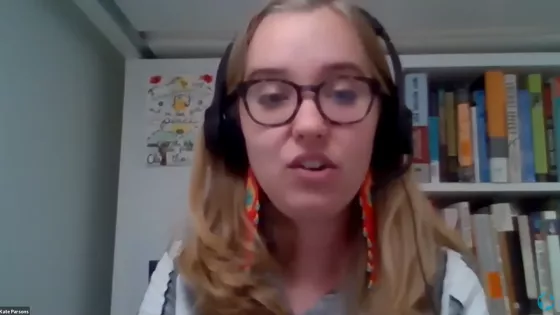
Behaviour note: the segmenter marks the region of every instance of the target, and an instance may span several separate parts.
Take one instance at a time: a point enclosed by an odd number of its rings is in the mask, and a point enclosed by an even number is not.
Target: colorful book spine
[[[494,229],[496,230],[498,253],[498,259],[500,266],[500,278],[504,292],[504,298],[506,306],[506,314],[513,315],[518,315],[515,307],[516,299],[514,287],[513,285],[512,264],[510,257],[508,239],[508,235],[512,233],[514,228],[513,223],[513,216],[512,209],[509,203],[494,203],[489,206]]]
[[[514,74],[506,74],[504,77],[504,81],[506,93],[507,132],[508,144],[508,176],[509,182],[517,183],[522,181],[521,170],[521,150],[519,140],[518,112],[517,87],[517,76]]]
[[[533,243],[530,230],[529,217],[526,215],[517,215],[517,222],[519,233],[520,244],[522,255],[526,294],[529,299],[537,300],[539,294],[535,262],[535,257],[533,249]]]
[[[546,146],[546,138],[544,118],[544,114],[542,92],[542,79],[540,74],[530,74],[528,77],[528,90],[531,95],[531,99],[532,109],[531,113],[533,132],[533,140],[535,164],[536,179],[540,182],[547,182],[548,168]]]
[[[438,95],[436,91],[431,91],[429,99],[429,116],[428,125],[429,141],[430,165],[430,175],[431,179],[430,182],[435,183],[440,182],[440,165],[439,161],[440,155],[439,148],[440,144],[439,139],[439,126],[440,122],[439,116],[439,112]]]
[[[554,301],[560,301],[560,239],[559,235],[560,223],[556,210],[548,210],[546,211],[542,211],[542,221],[543,229],[546,233],[546,241],[549,264],[549,275],[550,275],[552,290],[548,293],[554,295]],[[555,303],[553,305],[555,313],[560,313],[560,303]]]
[[[550,294],[551,290],[550,277],[548,265],[548,260],[546,239],[543,232],[541,213],[539,212],[533,212],[529,216],[531,232],[534,243],[535,259],[537,270],[539,289],[539,294]],[[553,310],[543,310],[543,315],[554,315]]]
[[[535,166],[533,150],[533,142],[531,108],[531,98],[530,93],[526,90],[518,90],[518,111],[519,139],[521,150],[521,164],[522,182],[535,182]]]
[[[446,129],[447,151],[447,180],[450,182],[458,182],[458,153],[457,128],[455,98],[453,92],[447,91],[445,94],[445,123]]]
[[[560,145],[560,77],[557,77],[550,79],[551,95],[551,99],[553,115],[553,124],[558,127],[554,129],[554,141],[556,150],[555,151],[555,155],[556,167],[560,166],[560,151],[559,153]],[[560,181],[560,176],[557,176],[557,180]]]
[[[489,314],[496,315],[505,315],[509,313],[507,299],[505,289],[503,285],[503,276],[499,252],[499,248],[497,232],[493,225],[493,220],[489,214],[483,213],[478,213],[471,216],[473,235],[474,246],[476,249],[476,256],[478,261],[478,265],[480,269],[480,273],[487,297]],[[488,209],[479,212],[488,212]]]
[[[459,89],[457,92],[457,121],[458,155],[458,178],[460,182],[475,182],[474,173],[474,162],[472,146],[471,118],[470,114],[471,114],[468,89]]]
[[[412,112],[413,132],[413,140],[414,144],[412,164],[413,170],[417,181],[423,183],[430,183],[430,161],[428,139],[428,91],[427,74],[423,73],[414,73],[405,75],[405,102]]]
[[[506,119],[506,95],[503,72],[499,71],[489,71],[484,74],[486,97],[486,106],[488,121],[490,122],[487,127],[489,142],[490,178],[492,182],[499,183],[504,183],[508,182],[508,143]]]
[[[474,160],[474,182],[481,182],[480,173],[480,164],[478,160],[479,155],[479,151],[478,146],[479,148],[478,137],[478,119],[477,108],[475,103],[471,101],[470,106],[471,137],[472,143],[472,156]]]
[[[439,121],[439,165],[440,165],[439,169],[440,181],[447,181],[448,179],[447,153],[448,149],[447,142],[446,126],[445,119],[445,90],[440,88],[437,92],[438,113]]]
[[[477,136],[477,146],[478,150],[477,161],[479,172],[480,182],[490,182],[489,158],[488,157],[488,135],[486,130],[487,122],[487,118],[485,104],[485,90],[477,90],[472,93],[477,115],[476,118],[477,124],[477,128],[476,132]]]
[[[552,101],[551,88],[549,84],[545,84],[543,90],[543,103],[544,121],[546,136],[547,164],[548,168],[547,181],[553,182],[557,182],[557,167],[555,154],[554,129],[555,129],[554,125],[553,112]]]
[[[460,220],[459,224],[460,228],[459,231],[463,240],[469,249],[470,248],[472,250],[474,245],[473,240],[473,235],[471,221],[471,215],[470,211],[471,211],[469,203],[464,201],[453,204],[453,206],[457,209]]]

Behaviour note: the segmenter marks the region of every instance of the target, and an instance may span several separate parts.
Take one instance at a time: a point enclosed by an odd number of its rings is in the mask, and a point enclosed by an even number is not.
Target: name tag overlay
[[[0,315],[30,315],[31,313],[30,307],[10,307],[0,306]]]

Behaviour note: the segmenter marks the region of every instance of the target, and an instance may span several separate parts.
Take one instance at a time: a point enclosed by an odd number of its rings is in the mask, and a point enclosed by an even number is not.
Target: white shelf
[[[445,82],[451,80],[468,82],[479,76],[485,71],[491,69],[500,69],[504,71],[521,75],[525,75],[531,73],[540,73],[546,78],[552,76],[556,76],[560,74],[560,53],[554,52],[532,52],[530,53],[479,53],[457,54],[403,54],[399,56],[401,61],[402,66],[404,73],[417,72],[425,72],[429,74],[430,80],[441,81]],[[391,73],[394,74],[389,56],[386,57]]]
[[[440,68],[444,69],[461,68],[521,68],[544,67],[560,67],[560,53],[485,53],[481,54],[437,54],[415,55],[400,55],[403,68],[408,71],[418,69],[435,69]]]
[[[560,183],[538,182],[540,183],[435,183],[421,184],[421,189],[429,196],[449,198],[481,198],[492,197],[515,198],[540,197],[560,197]]]

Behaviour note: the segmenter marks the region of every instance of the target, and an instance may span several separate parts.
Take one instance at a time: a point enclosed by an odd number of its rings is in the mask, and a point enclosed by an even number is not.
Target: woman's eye
[[[336,101],[340,103],[350,104],[354,102],[357,98],[356,92],[352,90],[334,90],[332,93],[332,98]]]
[[[287,100],[288,96],[284,94],[280,93],[264,93],[266,94],[262,94],[259,98],[259,101],[261,104],[270,105],[278,104],[283,102]]]

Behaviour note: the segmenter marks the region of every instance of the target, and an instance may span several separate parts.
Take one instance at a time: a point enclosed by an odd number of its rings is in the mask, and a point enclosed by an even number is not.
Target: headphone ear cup
[[[230,100],[228,96],[227,85],[227,66],[233,45],[231,42],[227,47],[219,63],[216,75],[213,98],[209,107],[205,110],[204,117],[203,128],[205,144],[210,153],[219,158],[223,158],[226,153],[225,148],[223,145],[221,130],[224,119],[223,114],[223,109],[227,108],[227,104]]]
[[[412,115],[412,111],[406,106],[400,107],[398,121],[399,127],[398,129],[400,134],[398,139],[401,139],[401,151],[403,155],[413,155],[413,132]]]
[[[402,172],[402,168],[406,166],[404,156],[412,154],[412,116],[410,110],[399,106],[399,100],[395,93],[391,95],[382,97],[381,102],[381,111],[374,142],[374,147],[372,156],[371,165],[376,182],[383,183],[389,180],[394,176]]]
[[[234,113],[228,113],[221,122],[219,133],[221,137],[219,141],[223,151],[224,162],[228,170],[237,175],[242,176],[246,176],[246,172],[248,171],[248,158],[246,150],[246,146],[244,136],[239,122],[238,115]],[[237,106],[230,106],[231,111],[237,110]]]
[[[379,116],[377,128],[374,140],[373,152],[371,164],[374,176],[382,176],[386,173],[390,173],[394,168],[393,162],[398,154],[398,140],[394,138],[398,133],[397,119],[396,110],[396,105],[394,102],[394,97],[384,96],[381,100],[381,111]]]
[[[210,151],[210,153],[216,156],[221,156],[223,151],[222,152],[221,147],[219,144],[219,139],[220,135],[219,131],[220,125],[220,118],[219,107],[216,102],[220,102],[220,97],[216,94],[215,94],[211,104],[206,110],[204,114],[204,120],[203,127],[204,139],[206,148]]]

